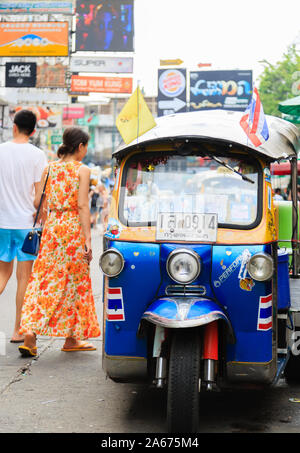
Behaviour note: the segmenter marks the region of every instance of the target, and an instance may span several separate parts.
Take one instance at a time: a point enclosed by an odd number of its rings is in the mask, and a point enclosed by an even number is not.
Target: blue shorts
[[[33,229],[6,229],[0,228],[0,261],[11,262],[16,256],[18,261],[32,261],[36,259],[36,256],[31,255],[24,253],[21,249],[23,245],[26,235]]]

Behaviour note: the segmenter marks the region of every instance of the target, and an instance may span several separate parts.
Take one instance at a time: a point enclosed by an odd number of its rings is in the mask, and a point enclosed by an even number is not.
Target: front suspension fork
[[[218,323],[216,320],[205,326],[204,337],[203,359],[204,361],[204,380],[207,384],[207,390],[212,390],[215,382],[216,371],[216,367],[218,360]]]
[[[155,331],[153,349],[153,356],[156,360],[156,364],[154,384],[155,384],[157,388],[163,388],[165,384],[167,372],[167,359],[162,356],[162,346],[166,338],[166,329],[160,326],[156,326]]]
[[[203,360],[204,360],[204,372],[203,379],[207,386],[207,390],[212,390],[215,382],[216,371],[216,367],[218,360],[218,321],[213,321],[213,322],[205,326],[204,335]],[[167,359],[161,355],[162,345],[166,338],[166,330],[164,327],[156,326],[153,347],[153,356],[156,360],[156,366],[154,383],[158,389],[164,387],[166,379],[167,363]]]

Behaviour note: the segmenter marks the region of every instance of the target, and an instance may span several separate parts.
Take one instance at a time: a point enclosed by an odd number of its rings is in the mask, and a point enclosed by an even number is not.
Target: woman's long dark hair
[[[75,127],[66,128],[63,134],[63,142],[60,146],[57,151],[57,156],[60,158],[69,154],[73,154],[77,151],[80,144],[86,145],[88,142],[90,137],[85,131],[79,128]]]

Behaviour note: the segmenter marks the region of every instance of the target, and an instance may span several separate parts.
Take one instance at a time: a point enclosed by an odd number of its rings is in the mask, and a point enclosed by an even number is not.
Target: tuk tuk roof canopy
[[[240,120],[244,113],[231,111],[219,110],[207,110],[209,111],[178,113],[156,118],[156,126],[127,145],[123,144],[113,153],[113,157],[122,157],[135,149],[138,149],[147,145],[173,141],[179,139],[187,139],[194,142],[226,143],[246,148],[255,154],[263,156],[271,161],[295,157],[300,138],[300,131],[294,124],[273,116],[266,115],[266,118],[269,130],[269,139],[258,147],[254,146],[240,125]]]

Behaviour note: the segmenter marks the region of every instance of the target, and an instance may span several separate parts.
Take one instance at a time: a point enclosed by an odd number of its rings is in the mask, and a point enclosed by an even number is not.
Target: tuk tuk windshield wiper
[[[253,184],[255,183],[255,182],[246,176],[230,166],[225,162],[215,156],[212,155],[211,158],[218,163],[223,166],[235,173],[242,177],[242,179]]]

